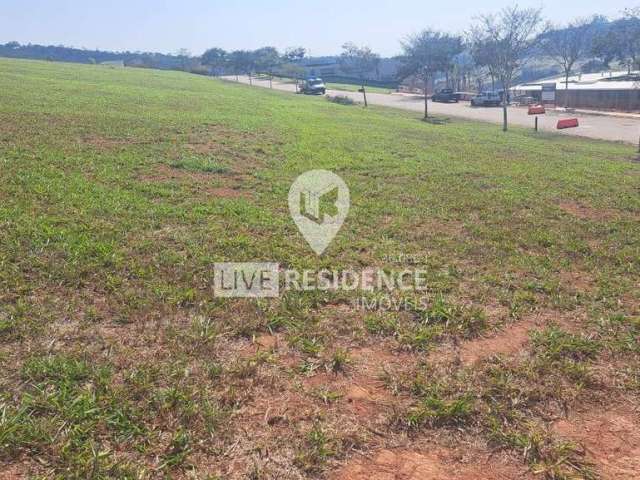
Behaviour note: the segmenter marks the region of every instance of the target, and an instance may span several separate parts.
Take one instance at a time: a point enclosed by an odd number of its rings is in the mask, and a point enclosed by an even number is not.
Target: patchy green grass
[[[493,125],[454,120],[441,125],[424,123],[411,113],[379,108],[346,108],[321,99],[249,87],[181,73],[0,59],[0,368],[0,469],[41,478],[302,478],[327,476],[360,451],[406,442],[407,428],[413,440],[437,441],[442,431],[478,449],[477,438],[548,478],[590,478],[604,466],[592,465],[578,444],[559,437],[548,425],[589,402],[630,404],[639,400],[640,167],[630,146],[512,129],[506,135]],[[425,293],[287,292],[277,299],[221,299],[212,295],[213,262],[275,261],[291,269],[425,269],[428,287]],[[287,194],[295,177],[314,167],[339,173],[351,190],[351,210],[340,233],[321,258],[312,253],[288,215]],[[439,352],[442,347],[455,350],[538,318],[526,344],[468,366]],[[361,311],[354,302],[360,297],[383,306],[402,305],[385,311]]]

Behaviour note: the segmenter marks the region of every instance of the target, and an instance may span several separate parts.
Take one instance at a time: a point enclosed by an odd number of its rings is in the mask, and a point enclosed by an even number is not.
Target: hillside
[[[410,479],[544,478],[632,478],[640,469],[640,424],[635,406],[640,399],[640,165],[627,145],[513,129],[503,134],[497,126],[450,119],[424,124],[411,112],[348,106],[175,72],[0,59],[0,368],[0,478],[282,478],[383,479],[399,473]],[[426,292],[288,291],[274,299],[219,298],[212,292],[214,262],[276,262],[286,269],[425,270]],[[342,229],[321,257],[309,248],[290,217],[287,199],[292,181],[309,169],[327,169],[341,176],[350,189],[351,208]],[[402,305],[400,311],[359,309],[361,298]]]

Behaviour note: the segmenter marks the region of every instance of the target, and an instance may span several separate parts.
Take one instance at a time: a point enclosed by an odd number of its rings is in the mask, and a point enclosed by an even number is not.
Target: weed
[[[473,409],[473,405],[470,398],[461,398],[449,400],[440,399],[435,393],[424,397],[418,406],[414,408],[407,414],[406,423],[409,428],[417,428],[426,424],[434,426],[454,425],[467,419],[472,413]]]
[[[306,435],[303,449],[299,451],[296,457],[296,463],[305,473],[310,474],[321,471],[327,460],[337,454],[337,446],[335,440],[331,440],[328,436],[325,430],[320,423],[315,423]]]
[[[333,354],[330,361],[329,366],[330,370],[335,373],[344,372],[346,368],[350,363],[350,359],[349,355],[347,351],[343,349],[337,349]]]
[[[342,105],[349,106],[355,105],[356,103],[354,100],[347,96],[341,95],[337,95],[333,96],[327,95],[325,98],[330,102]]]
[[[158,468],[161,470],[166,468],[181,467],[189,467],[187,461],[188,457],[191,452],[190,441],[190,437],[187,431],[181,430],[176,431],[166,452],[162,455],[160,464]]]
[[[389,336],[396,335],[399,330],[399,326],[397,321],[395,318],[391,318],[381,315],[371,314],[364,317],[364,323],[367,331],[373,334]]]
[[[189,156],[185,156],[178,161],[172,163],[171,167],[178,169],[182,169],[190,171],[197,171],[209,173],[216,173],[221,174],[229,172],[229,168],[222,165],[214,159],[203,157]]]

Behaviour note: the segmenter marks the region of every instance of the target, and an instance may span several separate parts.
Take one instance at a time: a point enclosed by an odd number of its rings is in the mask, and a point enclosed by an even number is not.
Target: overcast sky
[[[478,14],[493,12],[513,3],[505,0],[486,0],[482,1],[460,0],[455,3],[418,0],[393,1],[389,0],[273,0],[269,2],[254,0],[237,1],[227,0],[114,0],[102,2],[65,0],[0,0],[0,44],[15,40],[21,43],[58,44],[92,49],[173,52],[184,47],[199,55],[207,48],[217,46],[226,49],[252,49],[267,45],[279,48],[300,45],[306,47],[311,55],[335,54],[346,41],[369,46],[386,57],[400,52],[399,41],[408,35],[429,27],[463,33]],[[614,18],[626,7],[637,5],[637,0],[610,0],[606,2],[591,0],[565,0],[549,2],[522,0],[520,6],[542,6],[546,17],[556,22],[578,17],[599,13]]]

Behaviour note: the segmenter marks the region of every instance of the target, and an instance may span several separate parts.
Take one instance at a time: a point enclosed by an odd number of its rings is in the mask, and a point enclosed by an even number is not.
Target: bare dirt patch
[[[304,380],[303,385],[307,394],[319,398],[325,398],[338,397],[334,404],[337,409],[357,415],[363,415],[370,419],[375,419],[384,415],[395,400],[391,392],[386,389],[384,384],[380,379],[359,374],[351,375],[328,373],[320,373]]]
[[[459,360],[462,365],[469,366],[496,355],[512,355],[524,350],[524,346],[528,343],[529,337],[531,332],[542,329],[551,323],[556,323],[571,331],[576,330],[576,324],[580,322],[577,314],[570,317],[563,317],[552,312],[541,312],[524,317],[518,322],[509,324],[500,330],[494,331],[493,335],[474,339],[454,345],[445,345],[429,355],[430,359],[436,362],[447,362]]]
[[[240,175],[230,174],[217,174],[191,171],[172,167],[164,164],[159,164],[156,168],[153,173],[141,175],[138,180],[150,183],[175,183],[182,187],[188,187],[205,193],[214,197],[227,198],[250,198],[249,192],[241,190],[244,181],[244,177]],[[230,186],[219,186],[220,181]]]
[[[186,135],[183,143],[177,142],[174,156],[178,157],[184,152],[206,157],[211,157],[225,160],[231,170],[235,173],[245,172],[262,165],[266,156],[274,154],[273,148],[277,149],[281,145],[280,141],[271,134],[265,131],[251,132],[237,130],[218,124],[208,124],[194,129]]]
[[[427,218],[422,222],[407,228],[407,231],[413,232],[412,239],[415,240],[422,240],[431,238],[434,236],[459,237],[465,234],[465,228],[462,222],[455,220],[448,220],[433,218]]]
[[[564,201],[559,203],[560,209],[569,214],[580,219],[600,221],[609,220],[616,216],[616,212],[609,209],[597,209],[578,202],[570,201]]]
[[[363,347],[348,349],[350,360],[345,372],[338,372],[324,371],[303,379],[303,388],[310,396],[321,397],[327,393],[337,395],[337,400],[332,404],[335,408],[349,415],[356,415],[358,423],[374,421],[378,420],[383,421],[386,415],[391,413],[393,408],[410,401],[402,396],[394,393],[385,383],[384,379],[386,371],[403,368],[407,368],[415,363],[416,358],[404,352],[396,352],[391,350],[385,345]]]
[[[219,153],[233,150],[234,153],[237,153],[234,147],[236,142],[253,143],[256,137],[247,132],[238,131],[223,125],[215,124],[209,124],[196,128],[187,134],[186,141],[182,146],[196,153],[206,155],[214,153]]]
[[[431,450],[419,451],[408,449],[382,449],[369,456],[357,457],[330,478],[334,480],[426,480],[430,479],[445,480],[511,480],[515,478],[527,478],[524,471],[524,467],[506,464],[502,459],[470,454],[469,452],[459,452],[441,447],[435,447]]]
[[[589,273],[582,271],[563,271],[559,274],[560,278],[561,284],[572,290],[579,292],[588,292],[594,289],[594,281],[592,277]]]
[[[584,445],[587,455],[587,459],[593,462],[599,472],[605,479],[628,480],[640,478],[640,412],[628,406],[610,407],[601,406],[592,408],[588,411],[579,412],[555,423],[552,428],[559,436]]]
[[[191,188],[219,198],[237,198],[250,196],[247,186],[253,179],[252,172],[265,166],[267,161],[277,157],[281,143],[268,132],[243,132],[221,125],[203,125],[181,134],[174,138],[166,154],[170,158],[170,162],[147,166],[138,177],[139,181],[151,183],[177,183],[182,187]]]
[[[258,349],[268,350],[272,350],[277,349],[279,345],[282,340],[280,336],[263,334],[253,340]]]
[[[0,480],[12,480],[25,479],[31,476],[27,474],[28,467],[21,465],[14,465],[2,466],[0,463]]]
[[[96,149],[100,151],[114,151],[128,146],[142,144],[151,143],[145,141],[137,140],[133,138],[118,138],[108,137],[96,134],[86,135],[78,139],[79,143]]]
[[[509,355],[518,352],[528,342],[529,334],[536,326],[536,322],[531,320],[520,322],[508,326],[497,335],[489,338],[482,338],[465,343],[459,350],[460,359],[463,365],[470,365],[497,354]]]

